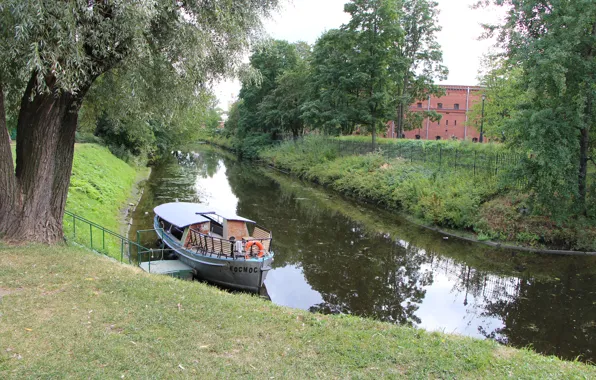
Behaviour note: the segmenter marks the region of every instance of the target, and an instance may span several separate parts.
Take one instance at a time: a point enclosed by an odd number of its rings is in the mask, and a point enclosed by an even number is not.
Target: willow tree
[[[71,171],[78,115],[83,99],[97,78],[112,69],[154,59],[165,59],[180,76],[198,86],[233,71],[242,51],[253,37],[262,17],[277,5],[277,0],[199,1],[143,0],[135,1],[113,0],[32,1],[4,0],[0,4],[0,140],[0,235],[11,241],[31,241],[54,243],[62,240],[62,221]],[[6,126],[6,111],[17,111],[16,169],[13,162]],[[18,105],[5,104],[5,99],[21,98]]]

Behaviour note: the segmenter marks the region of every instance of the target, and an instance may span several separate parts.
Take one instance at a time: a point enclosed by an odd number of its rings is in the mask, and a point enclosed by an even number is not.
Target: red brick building
[[[437,122],[433,122],[425,118],[419,128],[411,131],[404,132],[406,138],[413,139],[418,138],[428,140],[457,138],[459,140],[466,140],[479,139],[481,133],[473,126],[467,125],[469,111],[475,103],[481,102],[481,92],[483,88],[478,86],[462,86],[440,85],[445,91],[445,95],[441,97],[430,96],[429,98],[422,100],[416,102],[410,106],[410,111],[435,111],[442,115],[442,119]],[[397,137],[393,120],[387,123],[387,137]]]

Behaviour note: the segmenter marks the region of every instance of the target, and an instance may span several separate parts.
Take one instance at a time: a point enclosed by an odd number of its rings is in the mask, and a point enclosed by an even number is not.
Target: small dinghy
[[[271,232],[259,226],[253,221],[213,207],[194,203],[177,202],[160,205],[155,208],[154,228],[162,242],[174,251],[179,260],[193,268],[197,277],[225,287],[257,292],[262,286],[273,261],[274,254],[271,250],[272,236]]]

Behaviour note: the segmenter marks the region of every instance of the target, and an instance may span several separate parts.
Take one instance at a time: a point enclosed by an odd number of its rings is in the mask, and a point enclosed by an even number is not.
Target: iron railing
[[[137,233],[137,242],[131,240],[96,223],[86,219],[66,210],[63,224],[65,238],[77,244],[85,246],[96,252],[100,253],[118,260],[123,264],[126,258],[129,264],[136,262],[137,266],[149,256],[149,261],[160,256],[163,258],[164,253],[171,250],[162,248],[156,249],[148,248],[140,244],[139,231]]]
[[[233,257],[253,257],[259,253],[259,248],[253,243],[247,253],[245,250],[245,245],[243,245],[242,252],[237,252],[236,248],[236,241],[234,241],[204,234],[194,229],[190,228],[189,230],[187,248],[205,255],[216,256],[220,257],[224,256]],[[246,245],[250,242],[258,242],[262,245],[265,252],[270,252],[272,237],[272,233],[256,225],[253,235],[257,232],[263,236],[268,233],[268,237],[257,236],[246,239]]]

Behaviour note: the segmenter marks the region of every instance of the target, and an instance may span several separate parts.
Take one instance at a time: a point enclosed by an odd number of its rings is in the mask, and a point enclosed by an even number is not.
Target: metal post
[[[484,116],[485,102],[486,96],[484,93],[482,96],[482,104],[481,119],[480,141],[480,143],[483,143],[483,130]]]
[[[477,151],[474,151],[474,176],[476,176],[476,165]]]

